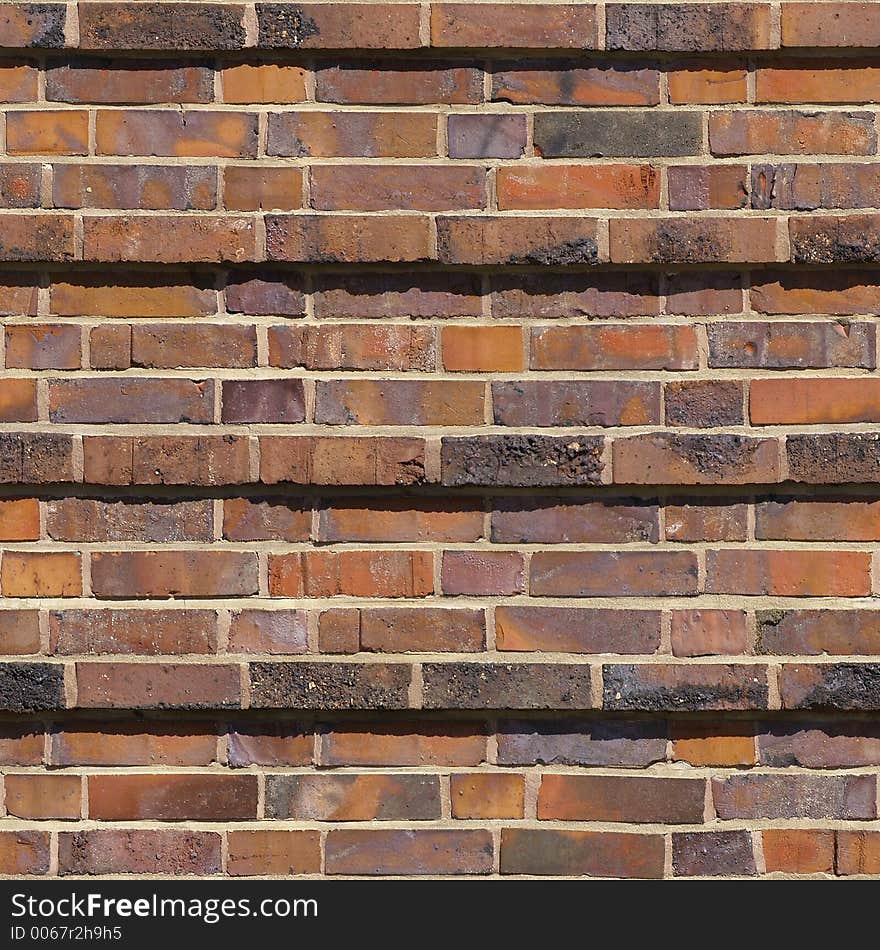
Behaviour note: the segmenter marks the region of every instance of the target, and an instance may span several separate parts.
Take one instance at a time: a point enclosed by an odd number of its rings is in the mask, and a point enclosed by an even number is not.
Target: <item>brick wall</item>
[[[0,3],[0,308],[4,317],[0,385],[0,803],[0,873],[8,875],[534,875],[642,877],[879,874],[880,543],[879,204],[880,3],[800,3]]]

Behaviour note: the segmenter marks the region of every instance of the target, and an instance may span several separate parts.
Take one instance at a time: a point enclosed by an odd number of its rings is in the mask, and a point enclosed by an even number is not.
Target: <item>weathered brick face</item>
[[[880,252],[878,108],[880,4],[853,2],[408,3],[82,2],[0,4],[0,809],[0,875],[751,877],[880,875],[880,578],[880,385],[877,380]]]

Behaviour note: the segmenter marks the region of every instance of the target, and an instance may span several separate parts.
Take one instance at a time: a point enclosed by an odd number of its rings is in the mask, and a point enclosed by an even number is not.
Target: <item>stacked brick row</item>
[[[824,1],[768,3],[102,3],[0,3],[0,875],[719,877],[880,875],[880,559],[879,206],[880,4]]]

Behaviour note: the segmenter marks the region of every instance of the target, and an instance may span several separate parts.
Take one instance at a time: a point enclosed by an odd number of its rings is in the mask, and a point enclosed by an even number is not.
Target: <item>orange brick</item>
[[[306,70],[297,66],[273,64],[242,64],[223,69],[221,75],[223,99],[226,103],[292,103],[306,100]]]
[[[524,368],[523,338],[520,327],[512,326],[483,327],[460,326],[449,326],[442,329],[442,347],[444,368],[450,371],[467,372],[514,372]]]
[[[40,533],[39,503],[37,499],[21,499],[17,500],[0,500],[0,541],[21,541],[38,540]]]
[[[14,112],[7,113],[7,151],[11,154],[28,154],[87,155],[89,150],[88,137],[88,112],[69,109],[68,111]]]
[[[452,817],[460,819],[509,819],[522,818],[524,813],[524,779],[522,775],[472,773],[451,775],[450,789]]]
[[[3,553],[0,569],[0,587],[4,596],[15,597],[56,597],[79,596],[82,592],[81,563],[79,554],[64,552],[7,552]]]

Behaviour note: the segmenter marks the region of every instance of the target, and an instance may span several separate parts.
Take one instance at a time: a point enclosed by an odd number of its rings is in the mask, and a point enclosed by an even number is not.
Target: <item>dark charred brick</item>
[[[702,143],[701,116],[697,113],[673,112],[597,110],[588,112],[556,112],[538,113],[535,117],[534,137],[536,151],[545,158],[626,156],[631,157],[678,156],[698,154]]]
[[[437,709],[592,709],[590,690],[591,679],[589,666],[576,664],[489,664],[464,663],[425,663],[422,668],[424,687],[424,707]]]
[[[287,708],[325,710],[346,709],[404,709],[408,707],[408,693],[412,668],[407,664],[363,663],[365,664],[292,662],[288,663],[254,663],[250,665],[251,685],[251,706],[255,708]]]
[[[500,723],[498,735],[498,763],[502,765],[550,765],[613,766],[641,768],[666,759],[667,726],[663,722],[612,720],[554,720],[508,720]]]
[[[746,710],[766,708],[768,697],[766,670],[764,666],[734,665],[708,665],[688,666],[649,664],[604,665],[603,708],[609,710],[633,710],[656,711]]]
[[[792,217],[789,221],[789,231],[793,262],[803,264],[843,264],[880,263],[880,217],[873,215],[858,214],[845,216],[812,216],[801,218]]]
[[[602,458],[603,438],[595,436],[560,437],[529,435],[493,436],[446,438],[442,439],[442,484],[449,486],[476,485],[515,487],[600,484],[603,467]]]
[[[872,433],[812,433],[808,435],[789,435],[786,440],[789,474],[791,480],[815,484],[856,483],[875,483],[880,480],[880,435]]]
[[[756,870],[751,832],[746,831],[721,831],[717,832],[698,832],[672,833],[673,857],[673,874],[679,876],[756,875]]]
[[[61,709],[64,705],[63,682],[63,668],[59,665],[35,663],[8,663],[0,665],[0,709],[15,712]]]
[[[763,5],[747,3],[725,4],[690,3],[682,4],[659,3],[643,4],[610,4],[606,9],[606,48],[612,50],[643,51],[746,51],[769,48],[769,10]]]
[[[880,710],[880,663],[841,663],[839,664],[783,665],[780,680],[780,690],[784,709],[797,709],[860,710],[865,711]]]
[[[267,4],[257,4],[257,12],[259,27],[259,46],[271,48],[297,48],[305,44],[312,37],[319,35],[320,31],[315,21],[297,4],[281,3],[271,3]]]
[[[669,382],[665,388],[665,401],[666,421],[669,425],[706,428],[743,424],[743,391],[740,382],[712,380]]]
[[[80,49],[144,50],[227,50],[244,48],[246,38],[243,22],[244,5],[223,3],[87,3],[79,4]]]
[[[68,435],[18,433],[0,433],[0,483],[36,483],[69,482],[73,480],[72,437]]]
[[[0,7],[0,45],[5,48],[61,48],[65,45],[64,34],[66,15],[66,5],[62,3],[8,3]]]

